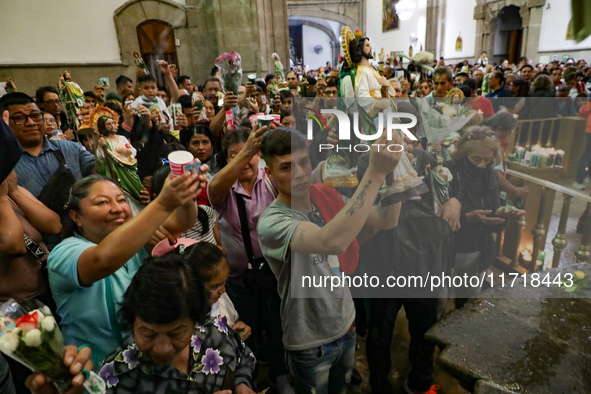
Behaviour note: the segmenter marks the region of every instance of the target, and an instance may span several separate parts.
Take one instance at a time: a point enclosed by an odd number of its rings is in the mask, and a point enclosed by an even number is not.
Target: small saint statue
[[[448,168],[443,165],[443,157],[438,155],[436,159],[436,166],[433,170],[427,164],[426,173],[433,198],[433,204],[434,212],[438,212],[441,206],[449,200],[450,196],[451,181],[453,180],[453,176]]]

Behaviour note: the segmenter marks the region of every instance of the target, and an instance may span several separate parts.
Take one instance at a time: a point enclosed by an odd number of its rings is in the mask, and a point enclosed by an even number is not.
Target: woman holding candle
[[[491,128],[495,133],[498,139],[501,149],[502,161],[497,168],[499,187],[501,192],[508,193],[517,197],[517,198],[524,199],[528,196],[529,190],[524,187],[516,187],[507,180],[505,176],[507,167],[506,162],[507,154],[506,150],[509,143],[509,137],[514,133],[517,126],[517,119],[511,114],[507,112],[499,112],[486,120],[483,124]]]

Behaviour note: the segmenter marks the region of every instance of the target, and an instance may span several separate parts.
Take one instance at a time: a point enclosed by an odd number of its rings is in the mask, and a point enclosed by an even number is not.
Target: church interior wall
[[[10,25],[15,27],[10,34],[0,34],[0,81],[12,76],[19,90],[32,95],[38,87],[57,84],[60,75],[67,69],[83,90],[91,90],[99,77],[108,77],[113,88],[116,79],[120,74],[134,75],[134,65],[122,60],[113,13],[127,0],[103,0],[94,2],[75,0],[53,0],[40,2],[35,0],[3,1],[2,8],[2,21],[11,21]],[[186,0],[171,0],[183,5]],[[135,36],[130,39],[138,41]],[[27,33],[21,35],[20,30]]]
[[[8,27],[12,26],[10,34],[0,34],[0,65],[15,64],[77,64],[100,63],[105,64],[121,62],[113,14],[116,9],[123,4],[126,0],[103,0],[94,2],[74,0],[46,1],[30,0],[2,1],[2,14],[3,26],[8,21]]]
[[[317,28],[303,24],[302,32],[303,38],[303,52],[304,64],[308,66],[311,69],[316,69],[322,66],[325,66],[326,61],[332,59],[332,55],[331,40],[327,33]],[[322,52],[318,54],[315,51],[315,47],[319,45],[322,47]]]
[[[477,55],[475,51],[476,21],[473,17],[476,0],[454,0],[448,2],[446,7],[444,23],[444,41],[442,55],[448,64],[461,62],[464,58],[473,62]],[[456,51],[456,41],[461,32],[462,46],[461,51]]]
[[[571,39],[567,39],[567,30],[569,22],[572,17],[572,11],[571,7],[561,1],[553,0],[549,0],[543,10],[539,40],[536,41],[537,45],[537,51],[531,54],[532,60],[537,63],[540,56],[549,56],[551,61],[555,54],[561,61],[564,54],[577,59],[591,59],[591,36],[579,43]]]
[[[411,18],[406,21],[400,21],[398,29],[382,32],[382,14],[383,0],[367,0],[366,5],[366,20],[367,32],[363,32],[370,38],[370,42],[377,55],[383,47],[385,53],[389,54],[391,51],[402,52],[408,55],[410,43],[410,35],[414,33],[422,44],[424,49],[425,44],[426,30],[426,20],[427,0],[415,0],[417,6]],[[377,58],[373,60],[377,61]]]

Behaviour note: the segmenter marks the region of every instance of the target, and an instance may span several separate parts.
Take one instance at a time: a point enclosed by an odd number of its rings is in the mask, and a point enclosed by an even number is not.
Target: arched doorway
[[[491,32],[495,32],[492,36],[491,45],[493,50],[492,62],[499,64],[505,60],[509,60],[509,64],[518,63],[519,59],[522,55],[523,35],[523,27],[522,18],[520,14],[520,7],[512,5],[502,8],[496,17],[491,22]]]
[[[340,43],[339,39],[341,30],[343,25],[341,22],[306,16],[290,16],[289,21],[290,53],[290,64],[293,66],[309,66],[311,70],[317,69],[325,66],[328,60],[333,65],[338,64],[338,56],[340,52]]]
[[[158,70],[157,63],[158,60],[165,60],[170,64],[174,64],[178,65],[173,26],[166,22],[159,20],[147,20],[137,26],[137,33],[141,56],[152,74],[157,78],[157,84],[166,85],[166,81],[162,75]]]

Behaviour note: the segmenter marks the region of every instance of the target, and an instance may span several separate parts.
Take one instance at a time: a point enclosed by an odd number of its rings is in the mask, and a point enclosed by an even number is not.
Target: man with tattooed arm
[[[392,141],[387,140],[385,133],[372,145],[368,169],[350,200],[340,196],[336,190],[322,184],[310,185],[312,170],[305,137],[297,130],[281,127],[267,132],[261,143],[261,151],[267,165],[265,169],[269,178],[277,184],[278,196],[260,217],[258,224],[259,242],[263,253],[278,281],[278,289],[281,300],[281,312],[284,346],[287,352],[288,367],[294,379],[295,388],[297,393],[345,393],[355,362],[354,356],[356,339],[354,322],[355,310],[349,289],[344,282],[336,287],[319,286],[316,279],[342,277],[353,272],[357,264],[359,248],[356,239],[363,229],[390,229],[397,226],[401,203],[384,207],[373,204],[385,176],[393,171],[401,157],[401,152],[390,152],[384,145],[401,143],[396,132]],[[303,277],[314,277],[313,285],[305,287]]]

